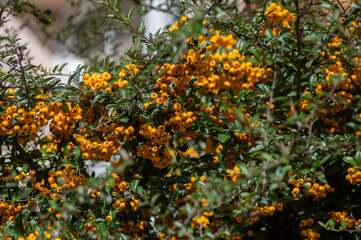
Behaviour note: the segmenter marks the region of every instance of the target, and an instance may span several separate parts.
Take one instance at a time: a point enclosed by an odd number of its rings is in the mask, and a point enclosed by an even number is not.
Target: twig
[[[246,10],[249,17],[250,18],[252,18],[252,10],[250,0],[244,0],[246,6]]]
[[[271,118],[271,108],[273,103],[274,95],[275,86],[276,80],[276,73],[274,73],[272,83],[270,94],[269,107],[268,105],[267,112],[267,118],[266,116],[267,122],[267,129],[268,129]]]
[[[29,99],[30,97],[30,95],[26,79],[24,68],[22,64],[23,58],[23,54],[18,52],[18,50],[16,46],[13,43],[11,44],[15,52],[16,57],[17,56],[19,63],[20,70],[21,74],[21,79],[25,88],[26,94]]]
[[[299,2],[298,0],[294,0],[296,8],[296,16],[297,16],[295,24],[296,31],[297,45],[297,54],[296,65],[297,69],[296,80],[296,99],[298,100],[300,99],[301,85],[301,57],[300,59],[301,53],[301,39],[302,33],[300,29],[300,15]]]

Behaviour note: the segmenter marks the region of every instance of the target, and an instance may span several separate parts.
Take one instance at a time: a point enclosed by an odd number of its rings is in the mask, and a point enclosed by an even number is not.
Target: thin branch
[[[252,10],[250,0],[244,0],[246,7],[247,15],[250,17],[248,18],[252,18]]]
[[[296,8],[296,19],[295,26],[296,30],[297,48],[297,60],[296,65],[297,69],[296,80],[296,99],[298,100],[300,99],[301,85],[301,41],[302,33],[300,29],[300,15],[299,2],[298,0],[294,0],[294,1]]]
[[[17,46],[16,48],[15,44],[11,43],[12,46],[15,52],[16,57],[17,56],[20,69],[21,77],[20,77],[23,84],[24,85],[27,97],[30,98],[30,94],[29,91],[25,74],[25,72],[24,68],[22,64],[23,58],[23,54],[19,52]]]

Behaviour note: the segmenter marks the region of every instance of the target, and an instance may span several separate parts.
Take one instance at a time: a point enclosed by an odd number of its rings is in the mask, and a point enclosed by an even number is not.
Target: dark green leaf
[[[175,177],[174,182],[179,183],[188,183],[191,181],[187,178],[183,177],[180,176],[176,178]]]
[[[6,229],[3,234],[4,236],[8,236],[20,238],[22,237],[22,238],[25,236],[18,231],[13,229]]]
[[[213,44],[213,42],[209,41],[206,42],[202,44],[201,45],[198,49],[200,50],[200,49],[204,48]]]
[[[106,226],[104,222],[101,222],[99,225],[99,233],[101,236],[105,236],[106,234]]]
[[[343,161],[344,161],[351,164],[356,165],[357,165],[356,161],[351,157],[349,156],[345,156],[344,158],[343,156]]]

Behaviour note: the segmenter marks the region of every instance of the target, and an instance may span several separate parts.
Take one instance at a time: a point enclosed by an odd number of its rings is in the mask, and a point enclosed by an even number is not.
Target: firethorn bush
[[[61,82],[62,67],[48,70],[32,64],[25,48],[11,30],[3,31],[0,40],[0,145],[0,236],[7,239],[359,239],[361,228],[361,75],[361,23],[359,1],[304,1],[300,0],[266,1],[242,4],[238,1],[168,1],[156,7],[152,1],[135,1],[135,6],[127,15],[120,11],[119,1],[98,1],[99,16],[133,35],[134,47],[125,51],[125,55],[103,56],[103,63],[91,62],[67,76],[67,83]],[[146,34],[144,22],[132,20],[133,14],[141,14],[154,9],[174,15],[174,24],[154,34]],[[34,14],[44,23],[45,16],[31,8],[27,1],[1,1],[0,24],[3,28],[10,15]],[[90,162],[108,162],[106,174],[94,175],[88,168]],[[89,42],[75,38],[76,43],[87,49]]]

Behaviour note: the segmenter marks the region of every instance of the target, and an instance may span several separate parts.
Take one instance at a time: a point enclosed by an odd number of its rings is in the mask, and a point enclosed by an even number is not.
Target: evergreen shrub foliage
[[[95,38],[99,33],[75,36],[72,41],[89,65],[79,67],[62,82],[58,76],[64,75],[61,65],[49,70],[31,63],[25,48],[11,30],[3,31],[0,37],[0,232],[2,239],[358,239],[361,228],[361,125],[361,71],[360,42],[361,34],[360,3],[356,1],[296,0],[250,2],[195,0],[168,1],[156,7],[152,1],[134,1],[134,7],[126,14],[120,10],[121,1],[105,0],[97,3],[98,15],[84,15],[84,25],[93,29],[81,29],[84,34],[100,29],[98,24],[109,23],[109,29],[125,30],[133,36],[134,47],[127,49],[121,58],[116,50],[113,55],[104,56],[95,42],[106,38]],[[26,0],[6,0],[0,2],[0,24],[3,29],[10,16],[32,14],[38,19],[40,28],[51,38],[67,39],[70,27],[58,33],[54,32],[51,13],[39,11]],[[144,22],[132,20],[134,16],[155,9],[174,15],[175,23],[167,29],[153,34],[146,34]],[[87,162],[110,162],[105,174],[97,176],[87,171]],[[84,1],[71,1],[75,10],[81,8]]]

